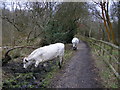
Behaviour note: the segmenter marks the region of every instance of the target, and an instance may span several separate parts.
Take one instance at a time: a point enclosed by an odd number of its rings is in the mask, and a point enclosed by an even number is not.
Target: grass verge
[[[99,69],[99,74],[102,80],[102,83],[104,85],[105,88],[118,88],[119,86],[118,86],[118,82],[117,79],[109,67],[106,65],[104,60],[106,60],[105,57],[104,58],[102,58],[96,54],[94,51],[92,53],[94,58],[95,58],[94,60],[95,60],[95,64],[96,66]],[[104,60],[103,59],[104,59]]]

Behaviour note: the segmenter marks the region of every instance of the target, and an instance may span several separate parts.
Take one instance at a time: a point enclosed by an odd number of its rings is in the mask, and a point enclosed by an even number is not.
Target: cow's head
[[[30,64],[31,65],[32,62],[30,62],[32,61],[27,59],[29,58],[25,57],[23,60],[23,68],[27,68]]]
[[[73,47],[73,50],[77,50],[77,47]]]
[[[73,43],[73,50],[77,50],[77,44],[75,43]]]

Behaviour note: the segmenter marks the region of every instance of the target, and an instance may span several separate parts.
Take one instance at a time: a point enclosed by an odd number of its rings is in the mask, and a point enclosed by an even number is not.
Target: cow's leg
[[[75,47],[75,46],[74,42],[73,45],[73,51]]]
[[[59,67],[60,69],[62,64],[63,58],[62,56],[59,56],[59,61],[60,59],[59,63]]]
[[[77,49],[77,43],[75,43],[75,49]]]
[[[41,61],[37,61],[36,60],[35,67],[39,67],[38,66],[40,62]]]
[[[77,50],[77,45],[76,42],[73,49],[76,50]]]
[[[74,47],[74,45],[75,47],[74,42],[72,46]]]

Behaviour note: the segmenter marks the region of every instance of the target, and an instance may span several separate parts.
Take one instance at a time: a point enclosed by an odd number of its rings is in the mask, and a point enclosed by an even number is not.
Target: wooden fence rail
[[[80,36],[80,39],[87,41],[91,47],[92,49],[93,47],[93,49],[98,55],[102,57],[105,62],[113,72],[118,79],[120,80],[120,74],[118,69],[120,68],[120,62],[119,57],[120,51],[120,47],[108,42],[100,40],[98,40],[94,38],[82,36]]]

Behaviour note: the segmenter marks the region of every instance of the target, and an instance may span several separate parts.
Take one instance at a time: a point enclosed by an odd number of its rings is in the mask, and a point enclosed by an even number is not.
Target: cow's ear
[[[27,58],[26,60],[25,58],[25,62],[28,62]]]

